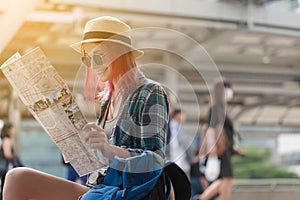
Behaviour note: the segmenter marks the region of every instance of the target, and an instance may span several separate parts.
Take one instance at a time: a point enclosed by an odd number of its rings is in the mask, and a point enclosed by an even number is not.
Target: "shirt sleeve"
[[[140,123],[141,127],[140,132],[142,150],[151,150],[159,155],[164,158],[165,156],[165,147],[167,131],[168,127],[169,115],[169,106],[166,93],[163,88],[159,85],[155,84],[151,89],[151,90],[140,113]],[[133,153],[140,153],[141,149],[127,149]]]

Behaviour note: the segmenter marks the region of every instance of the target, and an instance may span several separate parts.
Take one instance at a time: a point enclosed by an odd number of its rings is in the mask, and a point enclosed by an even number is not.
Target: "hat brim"
[[[124,42],[118,40],[110,39],[85,39],[87,40],[82,40],[82,41],[71,44],[70,47],[74,49],[76,51],[80,53],[81,53],[82,44],[86,43],[101,42],[105,41],[109,42],[113,42],[124,45],[125,46],[129,47],[132,51],[131,51],[134,57],[137,58],[143,56],[144,52],[136,49],[134,48],[130,45]]]

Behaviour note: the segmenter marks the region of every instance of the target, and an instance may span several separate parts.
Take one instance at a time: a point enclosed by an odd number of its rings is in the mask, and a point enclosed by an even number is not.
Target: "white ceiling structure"
[[[267,10],[256,4],[247,4],[236,1],[196,0],[168,0],[162,1],[154,0],[150,1],[142,0],[117,0],[113,1],[105,0],[98,1],[90,0],[9,0],[11,1],[0,0],[0,54],[0,65],[14,53],[18,50],[22,55],[37,46],[41,47],[52,63],[71,88],[75,78],[77,70],[80,65],[79,55],[70,48],[69,44],[80,40],[84,23],[91,18],[103,15],[111,15],[126,21],[134,29],[133,38],[135,46],[145,51],[145,55],[138,62],[145,65],[144,70],[148,76],[163,83],[176,95],[190,122],[198,121],[199,114],[196,108],[200,107],[200,113],[203,117],[207,110],[207,104],[209,97],[209,89],[216,75],[221,74],[229,79],[233,84],[235,95],[233,100],[229,102],[230,114],[245,133],[251,131],[254,127],[260,127],[259,132],[265,127],[282,127],[277,132],[300,132],[300,15],[292,12],[282,12]],[[11,89],[3,74],[0,74],[0,116],[6,117]],[[26,109],[22,108],[23,117],[31,117]],[[198,105],[192,100],[193,94],[197,97]],[[152,63],[153,67],[148,67],[148,63]]]

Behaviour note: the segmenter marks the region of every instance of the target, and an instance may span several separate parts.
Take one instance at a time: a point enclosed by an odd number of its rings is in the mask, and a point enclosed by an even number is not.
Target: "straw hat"
[[[109,16],[102,16],[88,21],[85,26],[83,33],[83,40],[70,45],[73,49],[80,53],[81,53],[81,47],[83,43],[95,42],[108,41],[118,43],[126,46],[133,50],[132,51],[132,52],[135,57],[143,56],[143,52],[134,48],[131,44],[131,35],[130,37],[131,28],[126,24],[120,20],[116,18]]]

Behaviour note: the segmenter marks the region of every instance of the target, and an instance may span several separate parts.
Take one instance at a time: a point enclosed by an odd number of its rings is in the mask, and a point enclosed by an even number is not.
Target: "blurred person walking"
[[[185,149],[185,142],[183,137],[181,137],[180,133],[180,129],[182,124],[185,120],[185,117],[181,110],[182,109],[175,108],[174,110],[171,104],[170,109],[171,107],[172,112],[170,112],[170,116],[168,124],[167,136],[166,140],[167,144],[166,149],[166,159],[175,162],[178,166],[182,168],[185,173],[187,174],[189,169],[189,164],[187,160]],[[172,186],[170,196],[170,200],[174,200],[175,198],[174,189]]]
[[[208,157],[213,156],[217,156],[220,161],[220,173],[218,178],[210,185],[207,188],[199,197],[200,200],[206,200],[210,199],[219,193],[220,200],[229,200],[231,195],[231,190],[234,176],[232,163],[231,162],[231,156],[234,154],[244,155],[244,153],[234,146],[234,128],[233,123],[230,117],[227,112],[227,102],[232,99],[234,93],[230,82],[221,77],[222,78],[217,79],[214,85],[212,99],[212,103],[208,115],[208,128],[206,132],[206,141],[205,145],[208,150]]]
[[[6,173],[11,169],[17,167],[22,167],[23,165],[16,153],[14,152],[13,143],[12,137],[13,137],[15,133],[15,129],[12,123],[8,122],[5,122],[1,130],[1,136],[0,134],[1,140],[1,163],[5,163],[1,166],[0,174],[1,176],[1,200],[2,198],[2,194]]]
[[[201,125],[201,129],[200,130],[194,138],[193,142],[189,148],[187,150],[187,160],[189,161],[190,167],[189,173],[190,177],[191,187],[191,199],[193,199],[199,195],[203,193],[203,191],[207,188],[208,184],[206,180],[203,171],[204,170],[200,170],[200,163],[202,164],[201,162],[205,163],[205,157],[202,157],[202,155],[200,155],[200,149],[202,142],[202,130],[206,130],[205,126],[207,125]]]
[[[185,116],[182,112],[181,109],[175,109],[171,115],[171,118],[169,124],[170,133],[169,146],[169,154],[170,160],[174,161],[175,162],[187,173],[189,170],[189,166],[188,162],[186,158],[186,142],[185,140],[180,133],[180,130],[182,125],[185,121]]]

